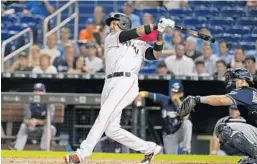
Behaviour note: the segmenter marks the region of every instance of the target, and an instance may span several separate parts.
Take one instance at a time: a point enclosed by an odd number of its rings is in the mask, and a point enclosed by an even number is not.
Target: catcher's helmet
[[[232,86],[232,85],[236,85],[234,84],[232,83],[234,83],[236,79],[245,79],[251,87],[254,83],[252,80],[252,77],[250,72],[247,69],[243,68],[239,68],[237,69],[228,69],[224,76],[225,76],[225,80],[226,88],[231,88]],[[236,86],[233,86],[234,87]]]
[[[121,30],[127,30],[131,29],[132,23],[130,18],[126,15],[122,13],[114,13],[110,15],[110,17],[105,20],[106,25],[110,26],[110,24],[112,20],[116,20],[119,21],[118,25]]]
[[[42,83],[38,83],[34,84],[33,90],[36,91],[34,90],[38,90],[45,91],[46,89],[45,85]]]

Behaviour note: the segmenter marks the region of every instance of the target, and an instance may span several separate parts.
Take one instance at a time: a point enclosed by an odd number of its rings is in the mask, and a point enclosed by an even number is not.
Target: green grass
[[[235,163],[241,158],[237,156],[218,156],[198,155],[159,155],[155,157],[156,162],[157,161],[171,161],[192,162],[192,161],[199,162],[212,162],[223,163],[228,162]],[[2,159],[3,157],[10,158],[58,158],[62,158],[68,152],[53,152],[33,151],[14,151],[2,150],[1,153]],[[144,157],[143,156],[142,154],[124,154],[104,153],[93,153],[91,157],[88,159],[92,159],[96,160],[98,159],[113,160],[140,160]]]

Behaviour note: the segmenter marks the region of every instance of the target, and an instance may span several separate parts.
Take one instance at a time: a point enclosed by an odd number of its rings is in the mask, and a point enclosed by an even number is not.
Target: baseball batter
[[[104,47],[105,51],[104,53],[106,62],[106,75],[105,82],[101,97],[101,108],[98,116],[86,139],[81,144],[79,149],[72,155],[68,155],[64,157],[66,164],[71,163],[81,163],[86,157],[90,156],[95,146],[105,131],[106,136],[134,150],[145,154],[145,158],[140,162],[143,164],[151,163],[150,162],[154,155],[158,154],[161,150],[161,147],[152,142],[145,141],[135,136],[131,133],[121,128],[120,122],[122,110],[132,102],[137,96],[139,92],[138,83],[138,73],[144,60],[144,59],[151,60],[156,60],[160,58],[163,46],[162,34],[166,27],[174,28],[175,22],[169,19],[161,18],[158,24],[152,24],[141,26],[131,30],[131,21],[129,17],[121,13],[113,13],[105,22],[110,28],[111,32],[105,39]],[[153,47],[150,46],[143,41],[137,40],[135,39],[139,37],[150,33],[154,30],[158,31],[157,39]]]

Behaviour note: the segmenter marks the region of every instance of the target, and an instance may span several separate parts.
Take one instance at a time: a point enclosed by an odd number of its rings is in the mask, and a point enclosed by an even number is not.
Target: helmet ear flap
[[[131,29],[132,23],[130,19],[131,18],[129,18],[126,16],[122,16],[120,19],[119,24],[118,24],[120,28],[120,29],[124,30],[128,30]]]

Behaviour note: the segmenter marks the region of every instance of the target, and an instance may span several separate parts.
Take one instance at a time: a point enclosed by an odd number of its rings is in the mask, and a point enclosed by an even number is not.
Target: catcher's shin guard
[[[256,158],[257,156],[257,145],[256,145],[248,140],[244,135],[243,133],[238,131],[234,130],[230,127],[225,124],[220,124],[217,129],[216,134],[221,140],[221,142],[229,146],[234,148],[247,155],[253,158]]]

